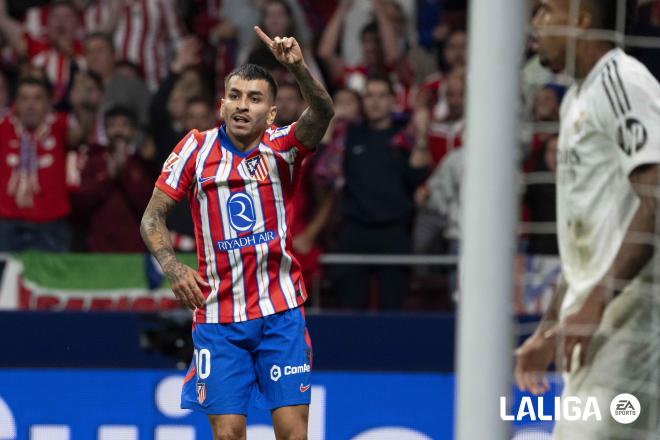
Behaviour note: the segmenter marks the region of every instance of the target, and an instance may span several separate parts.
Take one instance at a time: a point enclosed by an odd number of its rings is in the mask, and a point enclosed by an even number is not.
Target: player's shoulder
[[[211,138],[215,139],[219,133],[219,129],[216,125],[216,127],[201,131],[194,129],[190,132],[197,140],[200,145],[205,141]]]
[[[626,53],[622,49],[618,48],[613,50],[612,55],[607,58],[600,72],[600,77],[601,83],[607,87],[608,85],[617,89],[616,91],[622,92],[626,89],[637,89],[641,91],[649,88],[654,89],[660,88],[660,86],[655,78],[644,64],[634,57]],[[624,90],[617,90],[620,88]]]
[[[265,143],[270,144],[278,139],[289,135],[294,128],[296,123],[295,122],[288,125],[280,126],[272,125],[265,130],[262,136],[262,141]]]
[[[194,145],[196,150],[202,148],[209,140],[214,141],[218,134],[218,129],[219,128],[216,127],[206,130],[199,131],[198,129],[192,129],[185,135],[184,140],[194,140]]]

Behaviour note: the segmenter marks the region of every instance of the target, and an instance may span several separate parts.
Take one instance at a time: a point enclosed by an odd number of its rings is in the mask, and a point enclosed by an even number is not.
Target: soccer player
[[[222,126],[201,133],[194,130],[184,137],[167,160],[142,220],[141,231],[148,248],[161,265],[177,298],[194,311],[193,336],[195,355],[182,390],[182,407],[207,413],[216,439],[244,439],[246,435],[246,416],[251,394],[255,392],[258,404],[271,410],[276,437],[280,439],[306,439],[310,397],[311,346],[306,329],[302,306],[307,296],[299,265],[292,253],[290,226],[293,214],[292,198],[302,160],[321,139],[334,113],[332,100],[320,82],[311,76],[297,41],[289,37],[270,38],[255,26],[257,35],[296,79],[309,106],[296,122],[280,128],[273,126],[277,111],[275,104],[277,86],[270,73],[255,65],[242,65],[225,78],[225,93],[221,103]],[[175,204],[187,195],[190,201],[198,253],[198,269],[194,270],[178,261],[170,243],[166,217]]]
[[[657,238],[657,199],[660,152],[660,86],[645,67],[606,38],[607,34],[587,34],[593,30],[616,30],[618,0],[582,0],[575,5],[577,14],[571,14],[572,0],[543,0],[533,23],[537,31],[541,59],[549,66],[573,66],[576,82],[566,94],[561,109],[557,179],[557,225],[564,282],[558,290],[535,333],[518,349],[515,375],[519,388],[539,394],[548,388],[544,373],[557,354],[558,366],[565,371],[563,396],[578,396],[584,404],[588,396],[596,397],[603,416],[602,421],[574,422],[563,419],[555,423],[554,439],[660,439],[658,429],[660,354],[659,298],[654,297],[654,242]],[[630,425],[619,424],[608,414],[611,400],[620,393],[633,393],[641,403],[641,416]],[[570,38],[555,31],[568,26]],[[569,49],[573,42],[574,59]]]

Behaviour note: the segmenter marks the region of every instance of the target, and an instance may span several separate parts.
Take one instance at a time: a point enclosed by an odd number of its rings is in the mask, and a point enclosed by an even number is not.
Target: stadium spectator
[[[209,98],[200,96],[195,96],[187,100],[184,116],[184,131],[188,132],[194,129],[201,131],[207,130],[213,128],[217,123],[217,119],[214,105]]]
[[[333,96],[333,100],[335,104],[335,115],[322,142],[322,147],[318,153],[314,173],[317,179],[321,180],[324,186],[331,189],[338,190],[343,186],[343,170],[344,144],[346,132],[350,124],[358,124],[361,120],[361,97],[356,91],[348,88],[341,88],[336,90]]]
[[[25,78],[18,84],[14,111],[0,121],[0,251],[19,251],[27,249],[35,249],[47,251],[66,251],[69,247],[70,233],[66,218],[70,210],[67,186],[67,147],[77,146],[86,134],[87,122],[92,119],[80,114],[81,122],[76,122],[74,118],[52,112],[52,91],[47,83],[38,79]]]
[[[375,73],[386,73],[400,58],[402,49],[398,44],[396,32],[392,23],[385,15],[381,8],[376,8],[379,14],[380,20],[370,23],[363,27],[360,33],[360,57],[357,65],[348,65],[337,52],[342,29],[353,2],[349,0],[341,0],[335,12],[321,35],[318,48],[318,54],[328,71],[331,81],[335,86],[344,85],[359,91],[364,89],[366,76]]]
[[[448,34],[446,43],[443,48],[441,60],[440,61],[442,69],[428,76],[423,80],[415,99],[415,112],[430,110],[431,114],[427,115],[427,124],[431,120],[429,117],[435,120],[443,120],[447,115],[448,109],[448,105],[446,93],[447,87],[447,80],[449,76],[453,71],[462,72],[462,76],[465,77],[466,55],[466,33],[462,30],[451,30]]]
[[[449,72],[455,68],[466,66],[467,56],[467,33],[462,29],[454,29],[449,31],[441,51],[441,56],[439,61],[442,72]]]
[[[417,40],[420,45],[426,49],[430,50],[443,41],[447,35],[450,28],[443,18],[445,2],[433,0],[422,0],[416,2],[417,11],[416,18],[416,24]]]
[[[124,0],[71,0],[72,5],[76,7],[78,15],[82,18],[82,22],[76,31],[76,37],[82,39],[86,33],[95,32],[111,32],[116,24],[114,17],[118,16],[118,10],[122,5]],[[29,7],[25,13],[23,24],[26,32],[32,37],[36,39],[42,39],[47,37],[48,33],[47,26],[49,13],[50,9],[48,3]]]
[[[539,161],[539,157],[543,155],[542,151],[542,145],[551,137],[557,134],[559,127],[559,112],[560,106],[565,90],[563,86],[555,84],[547,84],[538,89],[534,97],[533,108],[532,112],[533,118],[533,133],[529,147],[525,153],[526,157],[524,168],[525,171],[531,171]]]
[[[189,4],[192,23],[190,27],[192,34],[196,36],[202,44],[200,59],[203,70],[213,72],[215,90],[222,92],[224,88],[223,78],[236,66],[239,28],[235,23],[234,17],[227,17],[222,15],[222,7],[225,1],[221,0],[197,0]]]
[[[299,37],[299,28],[294,15],[294,11],[289,2],[282,0],[266,0],[261,7],[260,27],[269,35],[291,35],[300,42],[306,62],[315,77],[322,80],[322,75],[310,46],[305,44],[304,40]],[[251,49],[247,58],[247,62],[258,64],[268,69],[278,82],[289,81],[293,80],[287,70],[282,67],[266,47],[258,41],[255,41],[253,48]]]
[[[423,86],[419,94],[416,108],[413,117],[418,138],[426,141],[430,157],[435,167],[440,162],[445,154],[461,146],[464,126],[463,111],[464,113],[465,71],[462,66],[455,68],[443,77],[437,77]]]
[[[72,2],[64,0],[57,0],[49,5],[47,17],[47,34],[45,39],[36,39],[24,31],[22,24],[9,16],[5,1],[0,1],[0,31],[9,42],[19,59],[29,59],[33,65],[43,69],[54,89],[54,102],[57,103],[65,94],[74,70],[78,67],[84,66],[82,43],[77,39],[77,32],[80,25],[77,8]]]
[[[95,32],[87,35],[84,40],[84,54],[88,70],[97,74],[102,78],[104,85],[108,85],[112,78],[115,72],[115,54],[112,35],[99,32]]]
[[[149,119],[149,108],[151,101],[151,94],[146,84],[143,80],[138,67],[130,62],[124,60],[116,62],[114,68],[112,76],[105,88],[104,98],[102,107],[104,111],[117,106],[130,108],[137,115],[140,127],[147,127]]]
[[[343,165],[345,181],[341,197],[340,207],[343,223],[338,237],[337,252],[352,254],[405,254],[411,251],[411,233],[410,229],[413,207],[413,191],[426,177],[427,169],[411,167],[409,163],[413,141],[405,130],[406,124],[393,119],[391,114],[394,107],[394,90],[387,76],[369,76],[366,84],[363,105],[365,123],[348,127],[345,139],[345,151]],[[401,307],[408,288],[408,271],[406,267],[392,266],[381,267],[367,266],[337,266],[333,272],[333,283],[341,307],[362,308],[366,306],[370,272],[374,273],[379,283],[379,307],[386,309],[396,309]]]
[[[451,174],[447,171],[436,170],[427,183],[416,189],[415,196],[417,211],[413,231],[413,248],[416,253],[438,253],[446,249],[456,249],[457,246],[451,245],[452,241],[458,240],[458,225],[452,223],[458,222],[458,212],[453,212],[454,203],[451,199],[459,194],[447,194],[446,188],[441,186],[441,182],[446,181]],[[440,168],[444,158],[462,146],[465,83],[463,68],[456,68],[446,77],[444,94],[447,102],[446,114],[443,119],[434,118],[431,123],[427,123],[431,118],[429,109],[425,106],[417,110],[414,116],[415,123],[422,125],[417,130],[425,135],[427,146],[421,145],[428,151],[433,167]],[[451,184],[459,185],[461,180],[450,180]],[[456,163],[455,157],[448,162],[452,164]],[[459,173],[454,173],[459,177]]]
[[[170,215],[167,220],[168,229],[170,230],[170,236],[174,250],[186,252],[194,252],[196,248],[194,234],[194,228],[189,203],[179,203],[174,206]],[[187,102],[184,114],[184,132],[187,133],[195,129],[201,132],[213,128],[217,123],[214,107],[212,103],[206,98],[198,96],[190,98]]]
[[[222,0],[222,4],[218,13],[222,21],[229,21],[236,27],[237,53],[238,51],[236,64],[242,64],[246,62],[251,52],[257,47],[257,40],[253,30],[253,26],[261,21],[263,14],[263,7],[267,2],[264,0]],[[295,21],[298,36],[297,40],[302,47],[306,47],[310,45],[313,39],[303,11],[298,0],[285,0],[288,8],[292,13],[293,20]]]
[[[0,69],[0,118],[4,118],[10,111],[10,107],[12,102],[12,97],[14,90],[13,83],[8,72]]]
[[[280,126],[289,125],[301,115],[306,106],[306,105],[299,88],[296,83],[285,82],[278,84],[278,93],[276,99],[277,115],[276,113],[275,125]]]
[[[93,252],[140,252],[146,250],[139,233],[140,218],[149,200],[152,191],[153,179],[148,167],[140,156],[139,135],[136,115],[129,109],[116,107],[105,113],[105,126],[109,142],[107,148],[95,146],[89,148],[81,174],[81,186],[73,193],[72,200],[76,229],[86,231],[86,249]]]
[[[539,154],[535,156],[530,172],[539,177],[532,182],[528,181],[525,189],[524,202],[529,221],[533,223],[544,223],[551,224],[556,222],[556,188],[554,183],[557,164],[557,135],[551,135],[543,141]],[[544,233],[532,231],[527,238],[526,253],[533,255],[558,255],[558,246],[556,233]]]
[[[99,7],[110,9],[109,13],[105,13],[111,23],[116,23],[116,27],[108,24],[110,29],[114,29],[114,40],[118,58],[130,61],[139,67],[150,90],[155,91],[160,83],[167,75],[169,54],[177,50],[185,32],[182,24],[178,18],[179,14],[175,0],[107,0],[99,2]],[[119,4],[117,16],[113,16],[113,4]]]
[[[83,142],[90,145],[99,145],[103,146],[107,145],[107,140],[103,115],[101,111],[104,89],[101,77],[92,71],[79,71],[74,78],[69,99],[71,108],[75,114],[90,114],[93,122],[86,139],[83,139]]]
[[[152,100],[150,107],[150,131],[153,135],[157,150],[155,160],[159,167],[163,164],[171,149],[185,133],[184,128],[184,120],[187,100],[195,96],[210,96],[200,72],[196,69],[200,62],[199,53],[200,43],[195,37],[187,37],[183,41],[170,67],[170,72],[165,80],[160,85]]]

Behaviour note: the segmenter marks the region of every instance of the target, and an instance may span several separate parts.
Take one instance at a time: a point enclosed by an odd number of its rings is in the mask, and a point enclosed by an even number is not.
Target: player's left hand
[[[259,26],[255,26],[254,29],[259,38],[267,45],[277,60],[277,61],[286,66],[292,66],[303,62],[303,55],[300,46],[294,37],[281,37],[277,36],[272,39],[261,30]]]
[[[559,365],[563,366],[563,371],[570,372],[573,366],[572,361],[574,349],[579,345],[580,347],[579,358],[579,367],[583,366],[586,360],[589,344],[600,324],[605,307],[607,304],[607,292],[604,287],[598,286],[592,290],[580,308],[575,312],[569,315],[554,327],[546,332],[545,336],[549,338],[558,337],[563,339],[563,344],[558,344],[558,351],[557,356],[559,360]]]

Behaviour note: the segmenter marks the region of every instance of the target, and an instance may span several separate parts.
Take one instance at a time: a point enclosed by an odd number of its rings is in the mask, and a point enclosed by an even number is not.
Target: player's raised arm
[[[141,235],[150,252],[157,260],[169,281],[174,294],[184,305],[192,309],[204,305],[205,299],[198,285],[208,285],[195,270],[177,260],[170,238],[170,234],[166,224],[167,217],[177,202],[160,189],[156,188],[143,215],[140,227]]]
[[[277,36],[272,39],[263,32],[259,27],[255,26],[255,31],[259,37],[269,48],[277,60],[287,68],[295,77],[300,87],[303,96],[309,106],[300,117],[295,128],[295,136],[306,148],[314,149],[323,136],[334,113],[334,109],[332,99],[322,84],[312,76],[304,61],[301,48],[295,38]]]

